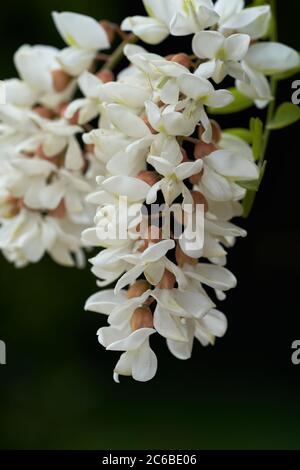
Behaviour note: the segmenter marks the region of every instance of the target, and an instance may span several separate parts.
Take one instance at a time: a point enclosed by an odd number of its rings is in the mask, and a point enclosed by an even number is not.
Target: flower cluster
[[[157,371],[157,358],[150,346],[150,336],[157,333],[165,339],[172,354],[182,360],[190,358],[195,338],[205,347],[226,333],[227,319],[214,303],[226,299],[226,292],[236,286],[236,277],[226,268],[228,248],[234,245],[237,237],[244,237],[247,233],[231,221],[244,213],[242,203],[250,186],[260,180],[263,166],[251,141],[220,127],[210,114],[230,107],[235,99],[234,94],[220,84],[233,80],[236,90],[259,108],[265,108],[273,99],[269,76],[299,67],[299,55],[289,47],[268,39],[272,17],[270,5],[246,7],[243,0],[142,0],[148,15],[126,18],[120,28],[107,22],[100,24],[90,18],[69,13],[53,14],[57,28],[69,46],[63,50],[25,46],[18,51],[15,62],[23,81],[14,80],[7,83],[9,104],[0,109],[2,141],[0,184],[1,196],[1,215],[0,244],[5,254],[19,265],[39,259],[46,249],[58,262],[69,263],[71,252],[79,254],[81,246],[102,248],[91,261],[100,291],[87,300],[86,309],[107,315],[108,325],[98,331],[98,340],[106,349],[123,352],[114,370],[115,381],[122,374],[143,382],[152,379]],[[192,54],[171,50],[168,56],[151,53],[136,43],[140,39],[147,44],[158,45],[169,36],[189,36],[184,42],[191,44]],[[116,32],[124,41],[112,55],[100,54],[114,38]],[[129,64],[114,78],[111,69],[124,54]],[[83,225],[90,226],[94,206],[96,210],[93,227],[84,229],[81,242],[77,232]],[[164,208],[149,218],[149,210],[159,204]],[[77,84],[83,96],[72,100]],[[97,74],[97,60],[107,61]],[[182,228],[181,237],[175,237],[176,225]],[[171,214],[174,203],[180,210]],[[81,143],[76,136],[83,132]],[[103,289],[115,283],[115,288]],[[188,229],[192,223],[194,231]]]
[[[67,113],[69,103],[73,97],[78,85],[83,87],[81,74],[92,66],[98,49],[109,48],[109,40],[103,27],[93,19],[81,15],[65,13],[61,14],[55,13],[53,15],[57,28],[70,46],[61,51],[51,47],[23,45],[15,54],[14,61],[20,78],[5,80],[6,103],[0,107],[0,245],[4,255],[18,267],[39,261],[47,251],[55,261],[66,266],[83,265],[85,260],[81,246],[80,235],[83,229],[92,222],[93,212],[84,199],[95,187],[95,177],[101,171],[98,163],[90,148],[82,146],[80,135],[84,132],[83,121],[75,113],[71,115]],[[98,83],[102,83],[101,79],[95,77]]]

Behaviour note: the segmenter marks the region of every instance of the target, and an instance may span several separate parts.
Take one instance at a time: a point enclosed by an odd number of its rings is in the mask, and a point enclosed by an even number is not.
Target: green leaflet
[[[300,109],[298,106],[288,102],[286,102],[279,106],[276,111],[275,115],[267,127],[270,130],[276,130],[284,128],[300,120]]]
[[[250,123],[250,130],[252,137],[252,145],[253,153],[255,161],[261,160],[263,151],[263,134],[264,130],[263,123],[259,118],[251,118]]]
[[[245,110],[253,106],[253,102],[252,100],[241,93],[234,87],[227,89],[233,94],[234,98],[234,101],[227,106],[226,106],[222,108],[211,108],[213,107],[208,108],[208,112],[212,114],[219,115],[235,113]]]

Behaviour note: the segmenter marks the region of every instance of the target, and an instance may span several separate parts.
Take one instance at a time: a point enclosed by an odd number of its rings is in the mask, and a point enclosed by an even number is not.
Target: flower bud
[[[211,153],[217,150],[217,148],[215,144],[211,143],[208,144],[201,141],[197,144],[195,146],[194,151],[194,155],[196,160],[201,159],[207,156]]]
[[[194,185],[198,184],[201,180],[204,173],[204,170],[201,171],[201,172],[191,176],[189,179],[190,183]]]
[[[34,112],[40,116],[41,117],[45,119],[53,119],[55,115],[53,111],[43,106],[37,106],[33,108],[33,112]]]
[[[182,163],[190,162],[190,161],[187,154],[186,150],[182,147],[180,148],[183,158]]]
[[[96,75],[103,83],[107,83],[115,81],[115,77],[114,73],[110,70],[101,70],[97,72]]]
[[[218,144],[220,141],[222,137],[222,131],[220,126],[215,120],[211,120],[212,132],[212,142],[216,144]],[[203,126],[199,126],[198,131],[199,138],[201,139],[203,134],[205,130],[204,130]]]
[[[172,57],[171,61],[179,64],[189,69],[191,68],[192,64],[192,62],[189,56],[185,53],[178,53]]]
[[[77,125],[78,123],[80,111],[78,109],[71,118],[67,119],[68,121],[71,125]],[[67,110],[68,104],[66,103],[64,103],[59,106],[59,112],[60,116],[66,119],[65,114],[66,108]]]
[[[160,175],[155,171],[148,171],[144,170],[146,171],[141,171],[137,176],[138,179],[143,181],[149,185],[151,186],[155,185],[159,180],[160,182]]]
[[[153,328],[153,316],[151,311],[150,308],[146,307],[138,307],[134,312],[131,318],[131,327],[133,331],[140,330],[138,329],[145,328]]]
[[[70,83],[72,81],[72,77],[66,73],[66,72],[61,69],[57,69],[52,71],[52,78],[54,89],[59,93],[64,91]]]
[[[53,217],[61,218],[65,217],[66,213],[66,207],[63,198],[59,204],[56,209],[52,210],[49,211],[48,214]]]
[[[180,244],[177,244],[176,251],[176,261],[178,265],[179,266],[181,267],[185,265],[185,264],[196,265],[198,264],[198,259],[197,259],[190,257],[183,252],[179,245]]]
[[[157,288],[162,289],[173,289],[177,281],[175,275],[166,269],[165,270],[164,274],[160,282],[157,286]]]
[[[204,205],[204,210],[206,213],[209,209],[208,202],[204,195],[201,192],[197,191],[192,191],[191,194],[195,205]]]
[[[95,149],[95,145],[93,144],[85,144],[84,149],[85,153],[92,154],[94,154]]]
[[[145,280],[138,280],[128,289],[127,294],[127,298],[130,299],[142,296],[146,291],[150,289],[150,284]]]
[[[144,227],[142,226],[140,227],[141,233],[141,245],[138,250],[138,251],[142,253],[152,244],[158,243],[163,240],[163,236],[162,229],[154,225],[150,226],[149,225],[145,232],[143,232]]]
[[[112,44],[115,38],[116,31],[117,25],[108,21],[109,20],[101,20],[99,23],[105,31],[108,37],[110,44]]]

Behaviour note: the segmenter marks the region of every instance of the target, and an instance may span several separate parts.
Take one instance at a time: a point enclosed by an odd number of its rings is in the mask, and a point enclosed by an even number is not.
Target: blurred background
[[[0,368],[0,448],[5,449],[300,449],[300,368],[291,364],[291,343],[300,337],[300,315],[298,295],[299,271],[299,172],[297,162],[299,158],[299,124],[273,134],[268,153],[269,166],[251,217],[241,223],[249,232],[248,239],[239,241],[230,254],[229,266],[237,276],[239,284],[222,306],[229,319],[228,334],[213,347],[205,349],[196,344],[192,360],[183,363],[171,356],[162,341],[155,339],[153,346],[159,357],[159,372],[152,382],[143,384],[124,378],[119,386],[112,381],[112,370],[119,353],[106,352],[97,342],[96,332],[105,322],[100,315],[84,312],[83,306],[88,296],[96,291],[95,279],[87,267],[85,271],[65,269],[46,259],[38,265],[17,271],[1,257],[0,262],[0,338],[7,343],[7,365]],[[63,43],[53,25],[49,12],[69,10],[118,22],[125,16],[144,12],[140,1],[54,0],[28,0],[24,2],[12,0],[1,5],[0,28],[0,79],[16,76],[11,57],[21,44],[50,44],[63,48]],[[279,2],[279,24],[280,40],[299,50],[299,1]],[[225,127],[247,125],[250,114],[241,120],[240,116],[221,121]],[[280,100],[290,100],[292,78],[280,85]]]

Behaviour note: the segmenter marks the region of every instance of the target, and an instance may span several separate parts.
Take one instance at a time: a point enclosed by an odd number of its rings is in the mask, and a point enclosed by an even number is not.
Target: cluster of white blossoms
[[[295,68],[300,64],[297,52],[284,45],[266,40],[272,19],[269,5],[246,8],[243,0],[142,0],[148,15],[126,18],[119,29],[107,22],[100,24],[90,18],[70,13],[53,13],[56,26],[69,47],[61,51],[52,48],[23,46],[16,54],[15,62],[22,80],[7,81],[8,105],[0,107],[1,129],[0,175],[1,213],[0,246],[7,257],[19,265],[38,260],[47,251],[60,263],[71,264],[73,252],[82,263],[81,247],[100,247],[100,251],[91,261],[100,291],[87,300],[86,309],[107,315],[108,325],[98,331],[98,340],[106,349],[123,352],[114,370],[115,381],[119,381],[119,375],[130,376],[139,381],[152,380],[157,370],[157,358],[150,346],[150,336],[157,333],[166,339],[169,350],[179,359],[190,359],[195,338],[205,347],[226,333],[227,319],[214,302],[225,300],[227,291],[236,286],[236,278],[226,267],[227,249],[233,246],[237,237],[244,237],[247,232],[232,223],[232,219],[243,214],[242,204],[248,184],[260,178],[261,166],[256,160],[251,145],[237,136],[222,130],[217,122],[209,118],[209,110],[226,107],[235,99],[232,93],[219,85],[225,78],[234,79],[236,88],[259,108],[266,107],[273,99],[268,76]],[[151,45],[158,45],[169,36],[188,36],[182,43],[192,47],[193,54],[172,51],[166,58],[133,43],[139,39]],[[100,51],[108,48],[116,31],[125,41],[107,60],[101,73],[95,73],[97,60],[106,60]],[[180,207],[182,234],[178,239],[173,233],[177,218],[173,217],[169,236],[165,236],[165,221],[174,203]],[[122,51],[129,63],[115,80],[110,70]],[[196,233],[203,231],[202,243],[192,243],[186,229],[189,219],[196,223]],[[153,220],[148,211],[156,204],[163,204],[164,209]],[[78,85],[83,96],[72,100]],[[126,234],[118,230],[125,220]],[[78,235],[83,226],[91,227],[84,230],[81,239]],[[196,217],[200,206],[203,218]]]
[[[95,179],[101,170],[100,165],[88,147],[82,146],[81,134],[85,131],[77,115],[67,115],[68,106],[82,80],[81,75],[92,66],[98,50],[110,48],[107,34],[102,26],[94,20],[85,16],[66,13],[60,14],[54,12],[53,17],[59,31],[70,46],[61,51],[52,47],[23,45],[15,54],[14,62],[20,78],[5,80],[6,104],[0,105],[0,247],[6,258],[19,267],[39,261],[47,251],[56,262],[67,266],[84,265],[85,257],[82,250],[80,236],[83,229],[93,222],[93,211],[85,198],[95,187]],[[100,78],[94,78],[101,84]]]

